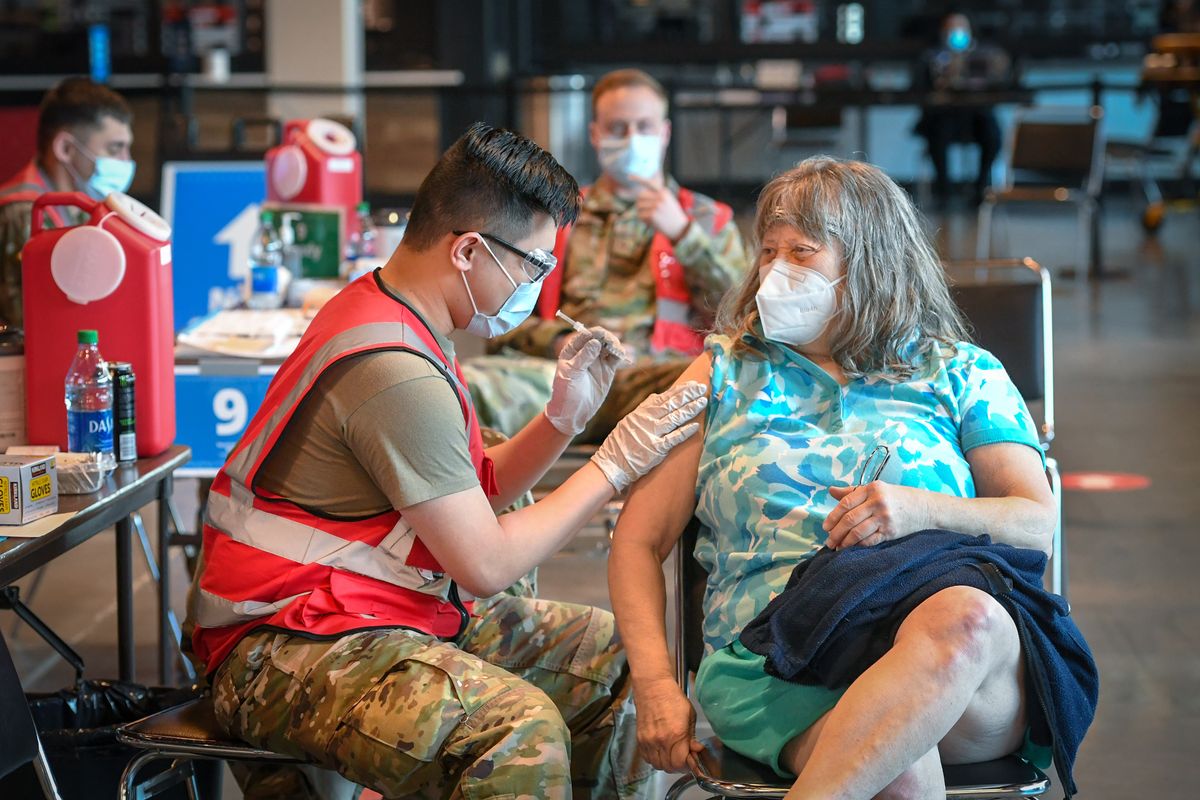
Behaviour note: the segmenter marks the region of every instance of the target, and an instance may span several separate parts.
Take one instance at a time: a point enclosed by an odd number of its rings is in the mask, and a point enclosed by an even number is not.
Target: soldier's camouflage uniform
[[[586,325],[601,325],[614,332],[635,355],[635,365],[618,371],[608,398],[579,439],[598,442],[647,395],[668,388],[693,358],[671,351],[654,353],[649,347],[655,319],[655,282],[650,263],[650,245],[656,231],[638,218],[633,202],[618,198],[598,184],[589,190],[568,241],[566,256],[558,268],[564,270],[560,306],[565,313]],[[495,355],[467,360],[462,366],[481,422],[511,436],[544,408],[549,398],[555,366],[555,339],[572,329],[561,321],[532,318],[511,332],[488,343]],[[692,327],[707,329],[722,297],[744,275],[746,260],[743,241],[732,219],[719,231],[714,231],[714,201],[696,192],[691,223],[673,249],[683,267],[692,301]],[[677,194],[680,186],[670,179],[667,185]]]
[[[647,796],[653,770],[637,756],[635,720],[623,651],[610,613],[589,607],[503,594],[485,602],[462,636],[453,642],[402,629],[363,631],[328,643],[270,630],[246,636],[213,678],[217,720],[251,744],[314,762],[391,798],[631,798]],[[246,786],[248,798],[269,797],[298,777],[274,769],[264,783]]]

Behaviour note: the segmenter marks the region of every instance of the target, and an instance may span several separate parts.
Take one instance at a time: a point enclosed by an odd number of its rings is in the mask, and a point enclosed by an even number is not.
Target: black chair
[[[1040,420],[1039,439],[1046,456],[1047,476],[1057,505],[1057,520],[1049,569],[1050,591],[1067,597],[1066,553],[1063,545],[1061,483],[1057,462],[1048,454],[1054,435],[1053,327],[1050,273],[1031,258],[1018,259],[954,262],[945,265],[954,299],[972,327],[977,343],[995,355],[1005,367],[1019,392]]]
[[[3,636],[0,633],[0,719],[4,720],[0,726],[0,780],[27,764],[32,764],[46,800],[61,800],[55,781],[31,715],[27,701]]]
[[[676,800],[695,785],[710,793],[711,798],[783,798],[790,786],[790,782],[783,782],[770,767],[744,757],[724,747],[717,737],[703,740],[704,749],[695,759],[691,773],[680,778],[667,792],[665,800]],[[676,671],[681,687],[688,693],[703,654],[702,613],[706,574],[693,555],[700,528],[700,522],[693,517],[674,550],[676,581],[675,603],[676,615]],[[1002,798],[1039,796],[1049,788],[1050,781],[1040,770],[1013,755],[1005,758],[977,764],[944,766],[947,797],[962,800],[990,800]]]
[[[995,208],[1001,205],[1017,203],[1067,204],[1078,209],[1079,235],[1085,257],[1082,261],[1094,275],[1099,272],[1099,203],[1103,180],[1104,144],[1101,125],[1103,113],[1099,107],[1066,108],[1028,107],[1017,111],[1006,149],[1006,176],[1003,186],[987,190],[979,209],[976,255],[980,260],[991,258],[992,229]]]
[[[255,747],[227,736],[216,720],[211,696],[201,697],[117,728],[117,740],[121,743],[142,751],[125,769],[119,791],[119,800],[147,800],[181,784],[186,785],[189,800],[198,800],[200,794],[193,762],[197,760],[212,760],[301,764],[306,762]],[[149,762],[171,758],[172,765],[141,785],[137,783],[138,772]]]

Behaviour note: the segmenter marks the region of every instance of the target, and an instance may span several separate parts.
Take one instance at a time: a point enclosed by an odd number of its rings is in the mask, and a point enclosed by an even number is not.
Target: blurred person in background
[[[38,196],[48,192],[83,192],[96,199],[104,199],[110,192],[126,192],[132,181],[135,165],[131,158],[132,132],[132,113],[126,101],[118,93],[83,76],[63,80],[45,95],[39,109],[36,152],[27,165],[0,186],[0,321],[15,327],[23,326],[20,253],[30,234],[32,206]],[[80,210],[70,207],[46,207],[42,223],[46,228],[79,224],[82,220]]]

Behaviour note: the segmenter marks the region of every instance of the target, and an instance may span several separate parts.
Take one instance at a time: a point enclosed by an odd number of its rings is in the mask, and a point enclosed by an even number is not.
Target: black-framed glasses
[[[477,232],[485,239],[493,242],[521,257],[521,265],[523,271],[530,281],[536,282],[545,278],[557,266],[557,260],[553,255],[540,248],[526,251],[497,236],[483,232]],[[454,235],[459,236],[465,235],[468,231],[453,231]]]

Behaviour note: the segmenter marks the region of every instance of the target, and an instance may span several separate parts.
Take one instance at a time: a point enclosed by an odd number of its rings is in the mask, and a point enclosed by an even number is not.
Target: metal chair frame
[[[1056,504],[1056,524],[1049,567],[1050,591],[1067,598],[1068,580],[1066,554],[1063,542],[1061,477],[1057,462],[1049,453],[1055,434],[1055,406],[1052,284],[1049,271],[1032,258],[1019,258],[951,262],[944,265],[955,289],[974,288],[985,290],[988,286],[1013,283],[1025,276],[1026,282],[1037,287],[1040,300],[1040,342],[1034,342],[1042,361],[1042,397],[1032,397],[1023,392],[1026,402],[1041,401],[1042,409],[1039,436],[1041,446],[1046,457],[1046,472]],[[979,330],[978,320],[967,319],[975,326],[980,345],[991,350],[1006,332],[999,330]],[[970,275],[970,283],[953,280]]]
[[[200,800],[199,789],[192,761],[209,760],[303,764],[307,762],[245,744],[228,737],[218,727],[212,713],[212,697],[207,695],[119,727],[116,736],[120,743],[142,751],[124,769],[119,790],[119,800],[146,800],[180,784],[185,785],[189,800]],[[140,786],[137,782],[137,774],[147,763],[170,758],[172,765]],[[167,725],[180,719],[203,732],[204,736],[190,736],[153,730],[155,725]]]
[[[1105,148],[1102,124],[1103,112],[1097,105],[1087,109],[1047,107],[1026,107],[1018,110],[1008,135],[1005,148],[1005,180],[1002,187],[988,189],[979,208],[976,245],[976,258],[982,260],[991,258],[994,211],[998,205],[1019,202],[1030,202],[1074,205],[1077,209],[1079,224],[1079,236],[1089,274],[1100,274],[1100,258],[1099,203],[1103,184]],[[1034,127],[1052,125],[1076,127],[1090,139],[1091,149],[1088,168],[1080,173],[1077,185],[1028,185],[1017,183],[1017,172],[1037,170],[1027,164],[1017,163],[1023,126],[1026,132]]]

